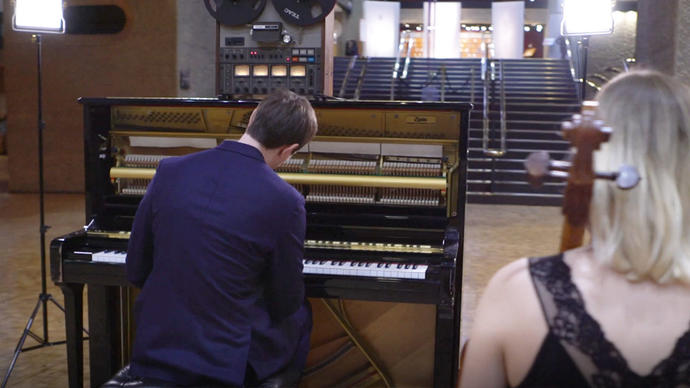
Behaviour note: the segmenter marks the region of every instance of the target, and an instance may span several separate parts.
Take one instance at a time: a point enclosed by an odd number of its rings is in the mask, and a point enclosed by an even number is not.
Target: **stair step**
[[[467,185],[467,191],[478,192],[505,193],[550,194],[555,195],[562,195],[566,184],[565,182],[545,182],[540,188],[535,188],[526,181],[501,181],[479,180],[468,180]]]
[[[467,192],[467,199],[468,203],[482,204],[511,205],[545,206],[562,206],[563,197],[559,195],[524,193],[495,193],[473,192]]]
[[[521,169],[486,169],[468,168],[468,180],[479,181],[524,181],[528,182],[528,176],[524,167]],[[552,177],[545,177],[544,182],[558,183],[563,181],[563,179]]]
[[[506,120],[518,122],[522,121],[525,122],[543,122],[560,123],[564,120],[572,117],[572,113],[568,112],[544,112],[522,111],[514,111],[506,110]],[[481,109],[473,109],[470,116],[472,120],[482,120],[483,116],[483,113]],[[492,120],[496,120],[500,119],[500,112],[493,109],[489,112],[489,118]],[[478,108],[476,104],[474,108]]]
[[[518,149],[531,150],[531,152],[539,150],[554,151],[567,150],[570,144],[568,141],[562,140],[540,140],[518,139],[506,139],[506,148],[509,150]],[[482,141],[479,139],[474,139],[470,138],[468,144],[469,147],[478,148],[482,148]],[[489,140],[489,148],[496,149],[500,147],[498,140]]]
[[[506,140],[518,140],[522,139],[536,141],[555,141],[564,140],[560,132],[561,131],[549,130],[515,129],[514,127],[510,127],[506,132]],[[469,133],[469,139],[476,140],[474,139],[482,140],[484,132],[481,128],[472,129],[472,126]],[[496,130],[493,131],[489,131],[489,137],[495,139],[500,136],[500,131]]]
[[[524,162],[526,158],[508,158],[504,157],[500,158],[480,157],[471,157],[468,162],[468,171],[472,170],[475,171],[481,171],[494,169],[508,171],[524,171],[525,169]],[[560,155],[562,160],[568,156],[568,154]],[[549,155],[553,157],[555,155]]]
[[[554,121],[518,120],[513,120],[507,119],[506,124],[508,130],[536,130],[560,132],[563,120],[559,121]],[[471,117],[470,124],[470,129],[474,129],[481,130],[483,127],[483,121],[481,118],[477,119]],[[492,128],[498,129],[500,122],[499,118],[494,118],[489,120]]]
[[[531,153],[535,152],[535,149],[522,149],[508,148],[506,153],[503,158],[508,159],[516,159],[525,160]],[[549,154],[553,159],[560,160],[564,160],[570,155],[570,151],[567,149],[562,150],[548,150]],[[468,147],[468,158],[484,158],[488,155],[485,155],[481,147]]]

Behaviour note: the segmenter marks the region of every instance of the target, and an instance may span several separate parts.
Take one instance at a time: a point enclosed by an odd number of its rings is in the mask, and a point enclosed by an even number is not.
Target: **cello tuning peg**
[[[544,178],[549,172],[550,157],[547,151],[540,151],[529,154],[524,164],[528,174],[528,182],[534,187],[541,187]]]
[[[547,174],[549,170],[550,158],[548,152],[544,151],[530,153],[524,163],[527,171],[531,176],[537,177],[541,177]]]
[[[626,190],[630,189],[636,186],[639,182],[641,178],[637,170],[634,166],[624,165],[619,170],[616,175],[616,182],[617,186],[621,189]]]

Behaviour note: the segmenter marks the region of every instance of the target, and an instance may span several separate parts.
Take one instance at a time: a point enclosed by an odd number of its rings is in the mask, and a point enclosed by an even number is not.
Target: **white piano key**
[[[123,251],[105,250],[99,252],[93,253],[91,257],[92,261],[97,262],[120,263],[126,263],[126,252]]]

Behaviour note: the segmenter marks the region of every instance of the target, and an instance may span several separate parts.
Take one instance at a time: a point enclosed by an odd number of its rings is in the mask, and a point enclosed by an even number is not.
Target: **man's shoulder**
[[[193,163],[202,159],[212,150],[205,150],[203,151],[195,152],[190,154],[178,156],[169,156],[162,158],[159,162],[158,166],[158,170],[164,169],[177,168],[181,167],[185,165]]]
[[[290,205],[295,206],[304,205],[304,196],[293,186],[287,182],[269,168],[267,168],[268,172],[268,175],[276,194],[281,201],[286,206]]]

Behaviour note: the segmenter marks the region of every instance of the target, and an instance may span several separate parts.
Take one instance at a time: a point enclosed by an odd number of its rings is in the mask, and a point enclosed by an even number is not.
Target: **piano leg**
[[[452,306],[440,304],[436,306],[436,325],[435,348],[434,375],[434,387],[454,387],[457,379],[458,359],[458,347],[453,344],[457,337],[455,319],[456,313]]]
[[[89,349],[90,365],[90,375],[91,387],[99,387],[113,376],[122,366],[121,338],[120,321],[120,287],[89,285],[88,292],[90,345]]]
[[[82,338],[83,318],[83,291],[84,285],[75,283],[61,283],[59,284],[64,296],[66,328],[66,344],[68,367],[68,380],[70,388],[83,388],[83,342]]]

